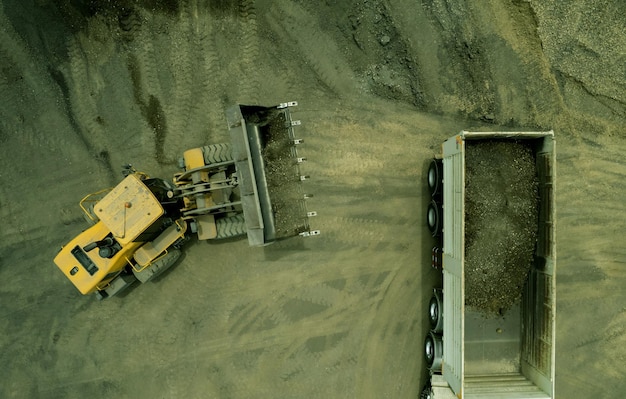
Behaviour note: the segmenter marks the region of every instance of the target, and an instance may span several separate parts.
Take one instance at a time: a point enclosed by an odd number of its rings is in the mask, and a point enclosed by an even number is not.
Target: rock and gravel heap
[[[502,315],[518,301],[531,266],[537,238],[538,201],[538,182],[533,152],[529,146],[518,142],[501,140],[495,141],[468,142],[466,149],[466,201],[465,206],[466,218],[465,271],[466,305],[488,314]]]
[[[262,154],[265,166],[266,175],[276,226],[276,232],[277,238],[286,238],[308,230],[308,225],[305,206],[303,201],[304,195],[301,185],[300,174],[296,159],[297,155],[293,142],[284,126],[287,122],[283,113],[279,113],[275,117],[276,119],[269,127],[264,136],[264,143]]]

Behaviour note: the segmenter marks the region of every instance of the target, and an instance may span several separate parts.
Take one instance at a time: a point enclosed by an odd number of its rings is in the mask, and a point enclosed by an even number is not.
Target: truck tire
[[[423,389],[420,395],[420,399],[431,399],[433,398],[433,394],[432,389],[429,385],[426,385]]]
[[[432,199],[427,209],[427,224],[430,231],[433,237],[437,237],[441,235],[442,231],[443,223],[443,211],[440,203],[436,202],[436,201]]]
[[[442,312],[443,308],[443,296],[440,290],[438,293],[434,293],[429,303],[428,315],[431,328],[432,331],[436,333],[441,333],[443,330],[443,316]]]
[[[441,335],[431,332],[426,336],[424,347],[427,365],[429,369],[433,372],[441,372],[442,368],[442,362],[443,346],[442,339]]]
[[[233,216],[216,219],[216,226],[217,234],[216,239],[223,239],[245,235],[247,230],[246,229],[245,218],[244,220],[243,214],[238,214]]]
[[[217,163],[228,162],[233,160],[231,147],[230,144],[223,143],[219,144],[215,144],[206,146],[203,147],[203,152],[205,164],[208,165]]]
[[[430,164],[427,175],[427,182],[431,196],[433,197],[437,197],[441,196],[443,184],[443,165],[442,160],[438,159],[433,159]]]

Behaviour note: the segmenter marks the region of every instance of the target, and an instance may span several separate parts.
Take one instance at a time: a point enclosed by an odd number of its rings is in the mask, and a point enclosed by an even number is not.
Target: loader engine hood
[[[130,174],[123,180],[100,201],[94,207],[94,212],[114,236],[117,241],[123,246],[133,241],[152,226],[165,211],[158,199],[136,174]]]

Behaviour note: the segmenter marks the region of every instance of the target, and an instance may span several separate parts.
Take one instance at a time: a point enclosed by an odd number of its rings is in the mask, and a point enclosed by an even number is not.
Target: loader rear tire
[[[180,257],[182,253],[180,250],[171,248],[167,253],[159,258],[150,265],[144,269],[137,273],[133,268],[132,272],[137,279],[143,284],[157,277],[170,268]]]
[[[230,144],[222,143],[220,144],[216,144],[205,146],[203,148],[203,152],[205,164],[208,165],[217,163],[228,162],[233,160],[232,154],[232,150]]]
[[[246,233],[246,227],[245,220],[243,214],[238,214],[238,215],[216,219],[216,224],[217,234],[216,239],[223,239],[245,235]]]

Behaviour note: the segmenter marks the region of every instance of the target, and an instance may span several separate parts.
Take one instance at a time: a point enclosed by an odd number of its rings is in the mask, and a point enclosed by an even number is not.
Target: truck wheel
[[[425,353],[427,365],[430,370],[434,372],[441,372],[442,363],[442,359],[443,345],[441,335],[431,332],[426,336],[425,343]]]
[[[420,395],[420,399],[431,399],[433,398],[433,394],[432,389],[429,385],[426,385],[423,389]]]
[[[435,197],[441,195],[443,183],[443,167],[442,160],[437,159],[433,159],[429,166],[427,177],[427,182],[431,196]]]
[[[442,313],[443,307],[443,300],[441,292],[440,294],[434,293],[429,303],[429,307],[428,314],[431,328],[432,332],[441,333],[443,329],[443,317]]]
[[[434,200],[432,200],[429,205],[427,211],[427,224],[430,231],[433,237],[441,236],[442,231],[442,224],[443,218],[442,209],[441,205]]]
[[[220,218],[215,221],[216,225],[217,233],[216,239],[222,239],[240,236],[246,234],[246,227],[244,218],[242,214],[237,215],[228,217]]]
[[[232,152],[230,144],[224,144],[215,144],[202,147],[203,151],[204,159],[206,165],[231,161],[233,160],[232,156]]]

